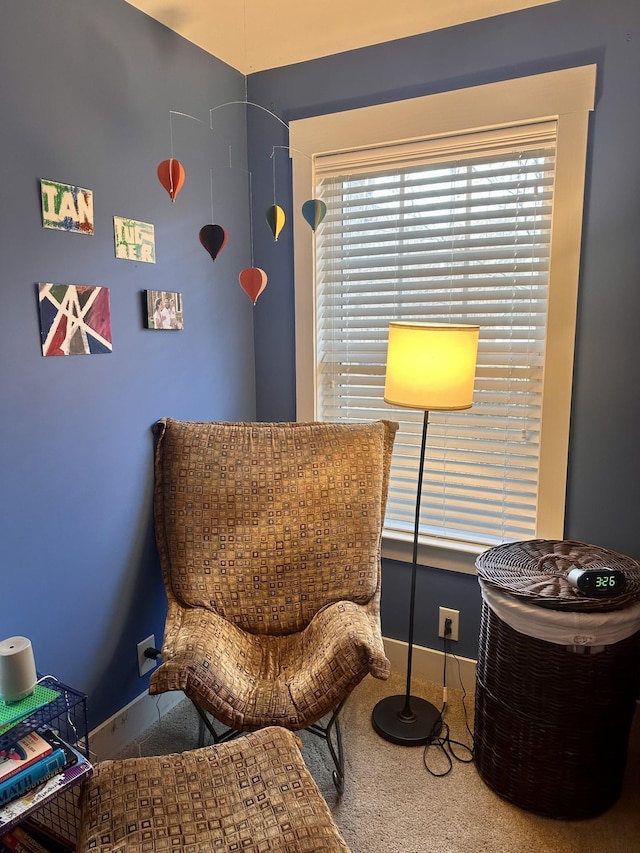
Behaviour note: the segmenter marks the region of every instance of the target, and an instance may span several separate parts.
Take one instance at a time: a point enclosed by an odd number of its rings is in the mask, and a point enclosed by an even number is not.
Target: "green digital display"
[[[618,586],[619,580],[613,572],[606,575],[598,574],[595,579],[595,584],[596,588],[603,589],[609,589]]]
[[[604,567],[600,569],[589,569],[585,570],[575,569],[569,572],[567,578],[572,586],[587,596],[602,596],[619,594],[624,591],[626,584],[626,578],[623,572]]]

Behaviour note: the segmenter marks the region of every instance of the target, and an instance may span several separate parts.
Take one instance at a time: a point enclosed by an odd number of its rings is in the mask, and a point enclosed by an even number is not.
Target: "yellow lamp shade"
[[[479,326],[463,324],[392,322],[389,327],[389,331],[384,399],[388,403],[402,407],[426,410],[463,410],[472,406],[479,333]]]

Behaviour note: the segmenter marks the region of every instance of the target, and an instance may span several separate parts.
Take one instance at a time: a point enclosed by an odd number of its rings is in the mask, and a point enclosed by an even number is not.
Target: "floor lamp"
[[[441,727],[440,712],[433,704],[419,697],[411,696],[411,677],[420,510],[429,411],[448,411],[468,409],[472,404],[479,332],[479,326],[431,323],[391,322],[389,330],[384,400],[392,405],[424,411],[422,438],[416,500],[411,583],[406,691],[404,695],[388,696],[377,703],[372,714],[372,727],[383,738],[394,743],[408,746],[425,744],[438,734]]]

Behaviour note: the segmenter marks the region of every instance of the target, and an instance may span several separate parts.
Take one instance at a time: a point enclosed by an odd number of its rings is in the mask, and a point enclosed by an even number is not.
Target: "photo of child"
[[[146,294],[147,316],[147,328],[157,330],[183,330],[183,319],[182,294],[175,292],[148,290]]]

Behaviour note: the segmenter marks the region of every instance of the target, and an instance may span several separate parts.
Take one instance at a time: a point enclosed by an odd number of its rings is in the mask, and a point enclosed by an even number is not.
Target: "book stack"
[[[52,829],[32,818],[27,819],[4,835],[0,841],[0,850],[4,853],[8,851],[15,851],[15,853],[73,853],[74,847],[73,843],[63,838]]]
[[[59,739],[51,729],[44,729],[39,732],[31,732],[14,744],[0,752],[0,808],[25,794],[40,783],[63,770],[65,766],[69,766],[76,763],[77,759],[69,746]]]
[[[61,847],[65,842],[33,818],[29,821],[23,820],[41,805],[91,772],[92,767],[84,755],[63,741],[52,729],[42,728],[24,735],[13,745],[0,750],[0,853],[11,851],[18,853],[59,853],[72,847]]]

